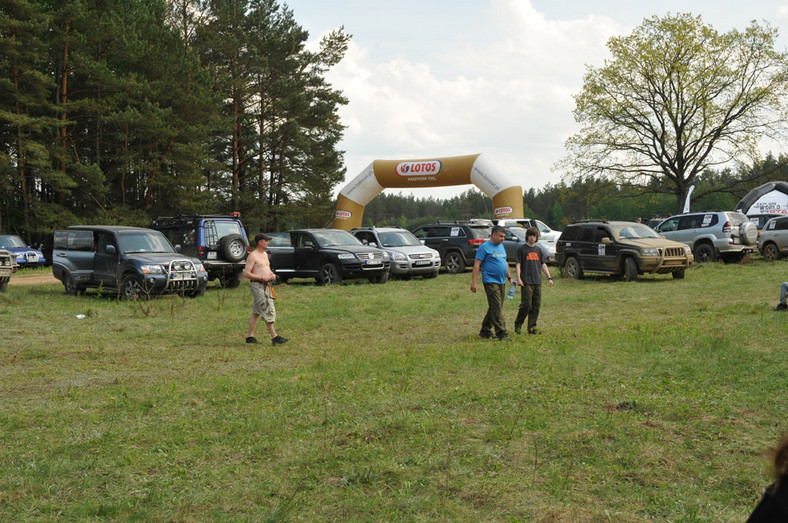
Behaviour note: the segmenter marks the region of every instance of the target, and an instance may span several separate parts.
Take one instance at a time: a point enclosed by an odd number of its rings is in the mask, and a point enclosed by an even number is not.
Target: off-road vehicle
[[[218,279],[223,287],[232,288],[237,287],[243,277],[243,270],[246,258],[250,250],[248,238],[238,213],[227,215],[183,214],[173,217],[160,217],[153,221],[151,228],[163,232],[174,246],[180,246],[180,252],[200,259],[208,274],[209,282]]]
[[[759,251],[767,262],[772,262],[781,259],[783,256],[788,255],[788,216],[772,217],[764,226],[763,230],[759,233],[757,246]]]
[[[15,260],[16,256],[11,252],[6,250],[0,250],[0,292],[6,292],[11,275],[16,271],[17,265]]]
[[[437,276],[441,265],[440,255],[437,251],[422,244],[410,231],[397,227],[359,227],[349,231],[365,244],[385,250],[389,255],[391,262],[390,271],[393,276],[401,278],[409,278],[413,276],[422,276],[426,278],[432,278]]]
[[[283,283],[292,278],[315,278],[318,284],[324,285],[340,283],[344,279],[356,279],[365,278],[374,283],[384,283],[389,279],[390,259],[388,253],[380,249],[365,245],[348,231],[336,229],[300,229],[289,232],[289,243],[286,247],[279,238],[275,247],[269,243],[267,251],[271,266],[279,282]]]
[[[421,225],[412,230],[413,234],[426,246],[438,251],[443,264],[449,273],[461,273],[469,266],[473,265],[477,249],[485,241],[490,238],[492,227],[491,221],[485,221],[471,222],[443,222]]]
[[[702,211],[676,215],[665,220],[656,227],[656,231],[665,238],[681,242],[691,247],[697,262],[712,262],[720,258],[726,262],[741,262],[745,255],[756,250],[757,238],[757,225],[741,212],[727,211]]]
[[[558,265],[570,278],[582,278],[585,272],[611,274],[623,277],[627,281],[635,281],[640,273],[671,273],[674,278],[683,279],[687,268],[693,263],[693,256],[689,247],[681,243],[662,238],[652,229],[642,223],[621,221],[584,221],[571,224],[565,228],[557,243],[556,256]]]
[[[55,231],[53,250],[53,275],[62,282],[67,294],[77,294],[89,288],[113,290],[129,299],[145,299],[155,294],[181,294],[191,297],[203,295],[209,278],[199,259],[179,254],[161,232],[146,228],[115,226],[71,226],[66,229]]]

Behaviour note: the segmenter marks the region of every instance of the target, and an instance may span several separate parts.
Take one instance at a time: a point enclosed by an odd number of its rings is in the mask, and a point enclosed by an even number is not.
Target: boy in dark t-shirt
[[[548,282],[551,287],[554,283],[544,259],[543,250],[536,244],[539,234],[535,227],[531,227],[526,230],[526,243],[519,248],[516,255],[516,269],[517,285],[522,287],[521,296],[521,302],[514,325],[516,334],[520,332],[527,317],[527,333],[532,334],[540,334],[536,327],[541,305],[541,287],[542,283],[541,272],[543,271],[548,278]]]

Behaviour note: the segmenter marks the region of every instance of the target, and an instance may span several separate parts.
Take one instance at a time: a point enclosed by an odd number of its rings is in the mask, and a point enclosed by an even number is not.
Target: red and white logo
[[[347,211],[336,211],[335,213],[335,217],[341,219],[347,219],[351,218],[352,214],[351,212]]]
[[[494,212],[494,216],[499,216],[508,215],[512,214],[513,210],[512,208],[507,206],[508,207],[500,207],[495,209]]]
[[[396,165],[396,173],[401,176],[416,176],[435,175],[439,173],[443,163],[435,159],[430,161],[402,162]]]

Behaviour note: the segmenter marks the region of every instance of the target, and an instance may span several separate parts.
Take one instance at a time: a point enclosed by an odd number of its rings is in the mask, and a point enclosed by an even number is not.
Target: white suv
[[[422,276],[426,278],[432,278],[438,275],[441,264],[441,258],[439,252],[422,244],[409,230],[396,227],[360,227],[349,231],[363,243],[373,246],[388,252],[390,259],[390,269],[391,275],[402,278],[409,278],[413,276]]]
[[[726,262],[741,262],[745,255],[756,250],[757,238],[758,233],[756,224],[741,212],[725,211],[703,211],[677,215],[666,219],[656,227],[656,231],[666,238],[684,243],[690,246],[697,262],[715,261],[719,258]]]

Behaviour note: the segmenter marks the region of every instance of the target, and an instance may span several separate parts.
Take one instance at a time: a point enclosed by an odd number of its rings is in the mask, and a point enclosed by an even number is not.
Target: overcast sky
[[[553,164],[564,156],[564,141],[577,130],[572,113],[574,104],[572,96],[580,92],[586,64],[599,67],[608,56],[606,43],[612,35],[627,35],[647,17],[687,12],[700,16],[720,32],[744,28],[753,20],[766,21],[780,30],[779,48],[788,48],[788,1],[742,0],[692,1],[588,0],[283,0],[294,12],[297,22],[310,32],[310,44],[315,44],[324,34],[342,25],[353,38],[344,60],[328,74],[328,80],[350,100],[339,112],[347,128],[340,148],[345,151],[346,180],[336,188],[335,194],[375,159],[414,159],[483,153],[525,190],[559,182],[563,173],[552,171]],[[413,190],[413,196],[447,198],[465,191],[473,186]],[[399,189],[387,189],[387,193],[409,193]]]

